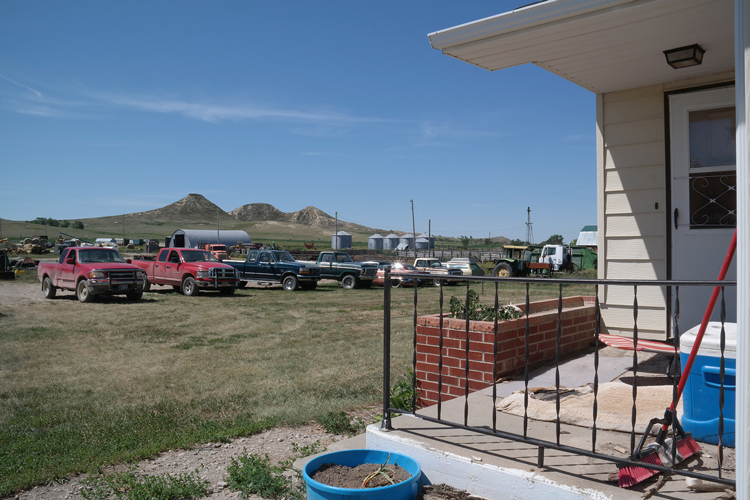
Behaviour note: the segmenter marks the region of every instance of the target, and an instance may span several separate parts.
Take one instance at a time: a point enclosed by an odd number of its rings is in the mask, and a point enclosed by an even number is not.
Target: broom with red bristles
[[[684,389],[705,332],[719,295],[721,287],[716,286],[710,300],[689,356],[681,375],[675,398],[670,407],[665,410],[664,418],[655,418],[650,421],[646,431],[631,457],[631,460],[661,466],[672,466],[697,453],[702,449],[699,445],[690,435],[684,431],[675,415],[675,409]],[[631,465],[620,468],[618,478],[619,487],[627,488],[639,483],[659,473],[659,471],[645,467]],[[735,231],[717,281],[724,281],[735,252],[737,235]],[[661,427],[654,442],[644,447],[645,442],[653,427],[660,424]],[[668,430],[673,424],[675,428],[674,438],[667,438]]]

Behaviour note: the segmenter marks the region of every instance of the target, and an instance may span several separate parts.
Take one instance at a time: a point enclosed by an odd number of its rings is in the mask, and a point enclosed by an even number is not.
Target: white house
[[[738,236],[738,251],[728,278],[738,280],[737,290],[727,294],[728,321],[738,321],[737,369],[737,460],[738,498],[750,498],[748,439],[748,389],[750,352],[747,339],[750,305],[748,206],[750,201],[748,178],[748,69],[750,65],[750,0],[546,0],[506,13],[429,34],[431,46],[449,56],[492,71],[531,62],[596,94],[597,156],[599,278],[606,279],[716,280],[736,225]],[[641,333],[660,340],[670,335],[673,294],[655,289],[639,291],[638,327]],[[633,323],[633,288],[608,286],[601,294],[603,324],[610,333],[630,334]],[[680,290],[680,331],[699,324],[711,290]]]

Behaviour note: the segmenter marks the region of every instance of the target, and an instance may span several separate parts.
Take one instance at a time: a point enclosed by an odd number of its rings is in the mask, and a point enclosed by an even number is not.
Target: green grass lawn
[[[382,401],[383,288],[344,290],[335,282],[312,291],[284,292],[280,287],[243,289],[229,298],[210,291],[188,298],[161,287],[132,304],[124,298],[104,299],[81,305],[71,293],[60,293],[56,300],[0,302],[0,439],[0,496],[7,496],[18,490],[118,462],[129,462],[153,456],[160,451],[251,434],[271,425],[305,423],[330,413]],[[408,370],[412,357],[413,290],[394,288],[392,296],[392,381]],[[437,313],[439,288],[427,287],[419,290],[418,314]],[[5,293],[35,284],[35,271],[29,271],[18,281],[0,283]],[[532,300],[558,296],[557,286],[541,282],[532,288]],[[524,287],[501,287],[501,302],[524,301]],[[445,308],[451,295],[465,296],[465,287],[445,287]],[[485,284],[482,302],[492,304],[494,287]],[[566,289],[565,295],[591,294],[585,287]],[[481,293],[481,285],[471,287]]]

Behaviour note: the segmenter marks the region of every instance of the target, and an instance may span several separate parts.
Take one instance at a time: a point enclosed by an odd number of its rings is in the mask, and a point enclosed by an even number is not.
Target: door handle
[[[678,212],[679,212],[677,208],[675,208],[674,211],[674,228],[677,229],[678,225]]]

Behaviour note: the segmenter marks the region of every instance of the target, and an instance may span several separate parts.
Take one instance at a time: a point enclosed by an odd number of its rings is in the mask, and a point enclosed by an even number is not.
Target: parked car
[[[445,264],[450,269],[458,269],[462,271],[463,275],[468,276],[483,276],[484,272],[474,259],[466,258],[454,258],[450,261]]]
[[[372,284],[377,268],[374,264],[354,262],[349,254],[345,252],[335,251],[324,251],[319,254],[316,264],[320,267],[321,277],[325,279],[337,279],[345,289],[352,289],[356,287],[367,287]]]
[[[90,302],[98,295],[125,295],[131,300],[136,301],[141,299],[144,287],[147,282],[146,273],[134,265],[128,264],[116,249],[93,247],[68,247],[63,250],[57,262],[40,262],[37,269],[37,279],[41,283],[44,296],[49,299],[54,299],[58,289],[73,290],[80,302]]]
[[[148,280],[144,287],[144,291],[149,291],[151,284],[170,285],[176,290],[187,296],[196,295],[200,289],[218,289],[223,295],[232,295],[238,285],[239,278],[238,273],[233,267],[222,263],[213,255],[209,251],[197,249],[183,248],[162,248],[154,261],[148,260],[133,260],[129,262],[146,272]]]
[[[240,282],[238,286],[243,287],[249,282],[262,283],[280,283],[286,291],[294,291],[300,287],[306,289],[315,289],[321,277],[321,270],[318,265],[306,262],[296,261],[287,251],[275,250],[250,250],[246,260],[227,260],[223,262],[230,265],[239,271]]]
[[[385,282],[385,270],[390,269],[392,273],[413,274],[419,274],[420,272],[413,265],[402,263],[383,263],[377,266],[378,268],[372,284],[384,286]],[[391,277],[391,287],[410,286],[414,286],[416,281],[417,286],[424,284],[426,280],[405,276]]]
[[[463,274],[462,270],[457,268],[450,268],[446,266],[437,258],[426,258],[424,257],[415,259],[414,263],[414,267],[421,272],[425,272],[431,274],[439,275],[462,276]],[[459,281],[448,281],[439,279],[435,279],[432,283],[436,286],[440,286],[444,283],[449,284],[457,284]]]

